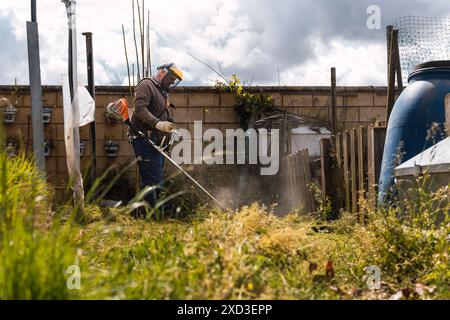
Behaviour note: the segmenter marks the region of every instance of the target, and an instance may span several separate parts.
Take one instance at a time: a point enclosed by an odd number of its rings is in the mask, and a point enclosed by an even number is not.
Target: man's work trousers
[[[140,157],[142,159],[138,162],[138,166],[141,179],[141,190],[148,186],[162,186],[163,178],[163,173],[164,157],[152,146],[142,138],[138,138],[133,141],[133,146],[136,158]],[[149,193],[144,199],[149,203],[151,207],[154,207],[161,193],[161,189],[158,188],[154,191]]]

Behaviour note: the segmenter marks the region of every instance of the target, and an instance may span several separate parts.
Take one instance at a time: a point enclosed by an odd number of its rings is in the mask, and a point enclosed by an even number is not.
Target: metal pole
[[[31,21],[33,22],[37,22],[37,15],[36,4],[36,0],[31,0]]]
[[[75,97],[77,91],[78,79],[77,56],[77,46],[76,25],[75,21],[76,17],[76,1],[69,1],[71,9],[71,13],[69,17],[69,79],[71,95],[72,104]],[[75,147],[79,149],[80,143],[79,128],[77,127],[73,129],[73,139]],[[78,113],[79,112],[78,108],[74,108],[74,113]],[[79,114],[74,114],[75,119],[79,119]],[[78,160],[79,163],[79,157]]]
[[[95,93],[94,70],[93,55],[92,32],[86,32],[82,34],[86,37],[86,44],[87,64],[88,86],[88,90],[91,96],[95,100]],[[97,166],[96,159],[96,125],[95,120],[90,124],[91,142],[91,161],[92,165],[90,175],[90,185],[92,186],[96,178],[96,170]]]
[[[27,31],[28,54],[30,86],[31,106],[33,140],[33,148],[36,164],[39,170],[45,173],[46,169],[44,146],[44,130],[42,110],[42,93],[40,67],[40,59],[38,25],[36,21],[36,6],[35,1],[32,1],[32,18],[35,21],[27,21],[26,25]]]
[[[65,4],[68,18],[69,38],[69,48],[68,52],[69,64],[68,68],[69,70],[69,77],[71,100],[72,104],[77,92],[78,83],[77,72],[78,74],[77,64],[77,41],[76,18],[76,1],[72,0],[61,0]],[[72,168],[69,168],[69,172],[71,176],[74,199],[75,204],[76,204],[82,212],[84,204],[84,191],[82,178],[80,170],[80,160],[79,155],[80,141],[79,128],[78,126],[72,129],[72,139],[75,152],[74,162]],[[79,108],[74,106],[73,111],[73,119],[79,119]]]

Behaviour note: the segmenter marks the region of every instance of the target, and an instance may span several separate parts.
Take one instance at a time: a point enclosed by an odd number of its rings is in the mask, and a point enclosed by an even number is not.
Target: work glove
[[[156,129],[163,132],[168,133],[175,129],[175,125],[172,123],[168,121],[158,121],[156,125]]]

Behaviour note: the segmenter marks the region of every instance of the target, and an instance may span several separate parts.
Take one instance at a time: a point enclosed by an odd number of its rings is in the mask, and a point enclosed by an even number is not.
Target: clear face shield
[[[169,93],[170,92],[183,80],[183,74],[180,70],[173,66],[172,66],[168,68],[159,69],[156,75],[156,79],[159,83],[161,87],[161,89]]]

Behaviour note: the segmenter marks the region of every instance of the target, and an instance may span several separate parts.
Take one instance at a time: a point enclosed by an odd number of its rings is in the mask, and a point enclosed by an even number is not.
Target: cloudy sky
[[[213,72],[189,56],[188,52],[215,67],[220,64],[226,74],[238,74],[241,79],[256,85],[295,85],[329,85],[329,67],[337,67],[339,85],[385,85],[386,73],[386,52],[385,27],[399,17],[411,15],[430,16],[450,16],[450,1],[446,0],[223,0],[145,0],[145,8],[150,10],[153,70],[156,64],[173,61],[185,71],[186,79],[182,85],[211,85],[217,77]],[[125,28],[130,59],[134,58],[131,0],[77,0],[77,18],[80,80],[86,84],[85,41],[82,32],[91,31],[94,35],[95,75],[96,84],[107,85],[127,84],[127,70],[123,47],[121,25]],[[0,1],[0,3],[0,84],[13,84],[15,78],[19,84],[28,84],[28,70],[26,36],[26,21],[30,19],[30,0]],[[64,5],[58,0],[38,0],[38,18],[40,37],[42,84],[60,84],[60,74],[67,71],[67,19]],[[367,8],[372,5],[379,6],[381,15],[380,29],[369,29]]]

